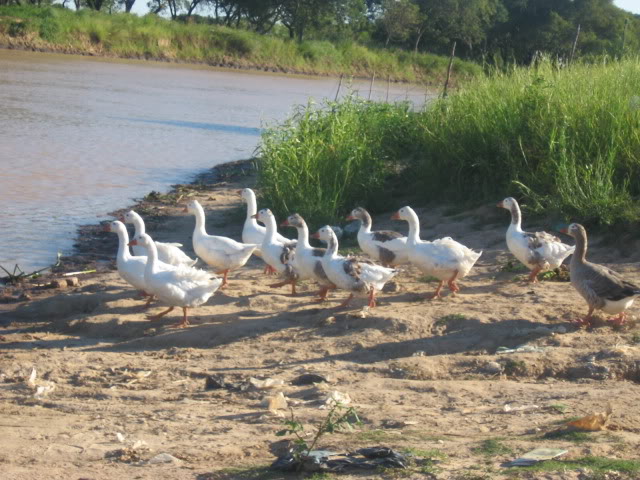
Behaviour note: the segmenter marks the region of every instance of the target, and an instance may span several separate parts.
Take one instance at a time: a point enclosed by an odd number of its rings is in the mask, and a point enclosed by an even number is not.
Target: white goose
[[[196,215],[196,221],[193,236],[193,248],[196,254],[206,263],[216,269],[216,273],[224,273],[223,282],[220,288],[224,288],[227,284],[227,276],[229,271],[239,268],[245,265],[251,255],[258,246],[254,244],[244,244],[227,237],[207,235],[205,224],[205,214],[203,208],[197,200],[192,200],[183,211]]]
[[[266,232],[266,228],[258,224],[254,216],[257,212],[257,203],[256,196],[253,190],[248,187],[238,191],[243,200],[247,205],[247,213],[242,232],[242,240],[244,243],[261,245]],[[276,238],[283,243],[295,243],[295,240],[291,240],[277,233]],[[271,274],[275,273],[267,263],[265,269],[265,273]],[[255,256],[263,257],[259,247],[254,252]]]
[[[262,243],[260,247],[263,259],[275,272],[283,277],[283,281],[271,285],[269,286],[275,288],[290,284],[292,288],[292,294],[296,296],[296,282],[298,278],[298,273],[295,268],[294,263],[295,252],[294,247],[286,238],[286,243],[280,240],[277,235],[277,224],[273,213],[268,209],[262,209],[253,217],[266,225],[266,232]]]
[[[192,266],[197,263],[197,259],[191,259],[178,247],[182,247],[182,244],[178,243],[155,242],[158,253],[158,257],[161,262],[167,263],[173,265],[183,265]],[[126,223],[133,224],[135,229],[134,238],[146,233],[145,225],[143,219],[137,212],[130,210],[120,217],[120,221]],[[148,254],[142,246],[134,246],[132,249],[135,256],[145,256]]]
[[[438,278],[440,282],[432,298],[441,298],[441,290],[446,280],[451,293],[460,291],[456,281],[466,276],[483,252],[476,252],[449,237],[431,241],[424,241],[420,239],[420,228],[418,216],[411,207],[405,206],[396,212],[391,218],[398,220],[406,220],[409,224],[409,232],[407,245],[409,262],[425,274]]]
[[[298,239],[295,252],[294,264],[300,279],[310,279],[316,281],[320,286],[320,290],[318,293],[320,302],[326,300],[329,289],[335,289],[336,287],[328,278],[322,265],[322,259],[327,249],[312,247],[309,242],[309,231],[306,223],[300,215],[296,213],[288,217],[281,225],[295,227],[298,232]]]
[[[330,281],[338,288],[349,291],[351,295],[339,306],[346,307],[355,294],[368,296],[368,306],[372,308],[376,306],[376,294],[383,288],[385,283],[397,274],[398,270],[380,266],[352,258],[346,258],[338,254],[338,241],[334,231],[330,226],[324,226],[311,236],[327,243],[327,249],[321,261],[325,272]]]
[[[360,220],[361,224],[357,236],[358,243],[362,251],[385,266],[393,266],[408,263],[407,237],[403,236],[399,232],[385,230],[375,231],[371,231],[372,219],[369,213],[363,207],[356,207],[347,218],[347,220]]]
[[[517,201],[511,196],[496,204],[498,207],[505,208],[511,212],[511,221],[506,234],[506,242],[509,250],[516,258],[530,269],[529,282],[536,283],[538,273],[558,268],[566,258],[574,252],[575,247],[562,243],[560,239],[546,232],[524,232],[521,227],[521,212]]]
[[[153,316],[147,316],[151,320],[157,320],[170,312],[177,306],[183,308],[183,320],[176,326],[181,327],[189,326],[187,309],[199,306],[205,303],[221,285],[222,281],[218,277],[213,277],[208,273],[202,270],[187,266],[159,265],[157,248],[153,240],[146,234],[142,234],[130,242],[131,246],[141,245],[147,249],[148,255],[144,276],[146,287],[148,291],[170,306],[167,310]]]
[[[131,256],[129,248],[129,236],[125,225],[119,221],[113,221],[104,225],[104,230],[110,232],[116,233],[119,241],[117,256],[117,267],[119,275],[127,282],[142,293],[142,295],[149,297],[145,306],[148,307],[154,297],[146,292],[146,285],[144,279],[144,273],[147,261],[147,256]]]

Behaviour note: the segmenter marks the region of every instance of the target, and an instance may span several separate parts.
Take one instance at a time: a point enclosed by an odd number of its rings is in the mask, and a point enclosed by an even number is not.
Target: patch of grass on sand
[[[633,476],[632,478],[637,478],[640,473],[640,460],[634,460],[614,459],[592,456],[588,456],[569,460],[547,460],[528,467],[520,467],[507,470],[508,473],[527,472],[543,472],[560,471],[562,472],[582,468],[586,468],[597,474],[604,474],[610,471],[614,471]],[[597,476],[588,478],[593,479],[603,477]]]
[[[561,403],[555,403],[548,406],[553,411],[557,413],[563,414],[567,412],[570,408],[568,405]]]
[[[429,283],[437,282],[441,281],[437,278],[433,276],[427,275],[423,275],[419,277],[418,276],[417,281],[423,283]]]
[[[452,321],[460,321],[465,320],[469,317],[467,317],[463,314],[449,314],[438,319],[435,323],[436,326],[442,326]]]
[[[481,454],[488,457],[492,457],[500,455],[509,455],[513,454],[513,450],[503,443],[501,438],[493,438],[489,439],[483,440],[479,446],[473,449],[473,453]]]
[[[590,435],[586,432],[582,432],[569,428],[561,428],[561,429],[550,431],[543,435],[544,439],[568,441],[576,443],[583,443],[591,440]]]

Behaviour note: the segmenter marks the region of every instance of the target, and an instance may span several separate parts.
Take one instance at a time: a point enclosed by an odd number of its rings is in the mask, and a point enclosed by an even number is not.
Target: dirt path
[[[32,301],[0,305],[0,467],[3,479],[186,479],[285,478],[263,471],[287,446],[275,433],[282,428],[286,410],[270,411],[261,403],[264,397],[282,392],[308,431],[326,416],[325,400],[333,390],[348,395],[364,423],[352,432],[325,436],[320,446],[337,451],[381,445],[415,453],[420,459],[407,475],[384,471],[338,478],[396,478],[481,479],[521,478],[596,479],[582,463],[587,456],[635,460],[635,473],[611,473],[607,478],[640,478],[640,330],[635,322],[617,331],[604,324],[589,332],[575,329],[569,321],[587,308],[567,282],[546,281],[534,286],[519,280],[525,273],[501,271],[510,258],[504,247],[507,212],[489,207],[449,216],[450,209],[419,209],[424,239],[448,235],[484,253],[470,276],[462,281],[460,294],[429,303],[422,298],[436,287],[411,267],[398,278],[398,292],[381,294],[378,308],[367,312],[361,299],[349,311],[336,308],[346,295],[335,292],[325,305],[314,302],[314,285],[303,285],[299,297],[290,297],[287,288],[270,289],[259,258],[230,276],[230,287],[193,312],[191,328],[175,330],[176,315],[151,324],[140,307],[143,303],[100,256],[105,250],[115,256],[115,235],[85,229],[84,256],[68,260],[65,269],[98,263],[101,273],[83,278],[80,285],[61,292],[31,289]],[[159,240],[183,242],[189,255],[194,218],[180,212],[179,203],[196,197],[206,209],[208,232],[239,238],[244,215],[236,189],[253,184],[255,178],[239,175],[237,167],[215,186],[182,187],[173,195],[156,197],[139,208],[147,220],[147,231]],[[578,466],[556,467],[556,473],[514,472],[499,465],[536,447],[567,448],[565,459],[578,459]],[[564,420],[606,410],[608,402],[613,409],[609,430],[544,438]],[[639,282],[637,247],[629,258],[607,249],[594,238],[591,259],[607,263]],[[241,385],[253,378],[283,380],[271,390],[204,389],[207,375],[224,375],[224,381]],[[324,375],[330,383],[296,386],[290,382],[307,371]],[[383,216],[374,219],[375,226],[405,231],[406,227]],[[535,347],[530,353],[495,354],[498,348],[524,345]],[[155,465],[145,462],[163,452],[178,460]],[[27,381],[35,368],[35,387]]]

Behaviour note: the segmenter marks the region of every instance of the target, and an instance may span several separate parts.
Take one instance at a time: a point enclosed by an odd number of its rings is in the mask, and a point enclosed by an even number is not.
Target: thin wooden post
[[[569,64],[571,64],[573,60],[578,41],[581,27],[580,23],[577,28],[577,30],[576,35],[574,40],[570,57],[569,62]]]
[[[337,101],[340,91],[343,78],[343,74],[340,75],[339,83],[334,100],[335,101]]]
[[[623,33],[622,48],[621,53],[621,57],[624,56],[624,52],[626,43],[626,38],[627,30],[629,19],[627,18],[625,18],[625,23]]]
[[[368,100],[371,100],[372,91],[375,79],[375,72],[373,72],[372,79],[371,77],[369,92],[368,96]]]
[[[386,103],[388,103],[389,98],[390,80],[390,75],[388,75],[388,79],[386,93]]]
[[[442,97],[445,98],[447,97],[448,86],[450,79],[453,61],[455,54],[456,42],[455,40],[452,47],[450,59],[447,71],[447,74],[444,86]]]

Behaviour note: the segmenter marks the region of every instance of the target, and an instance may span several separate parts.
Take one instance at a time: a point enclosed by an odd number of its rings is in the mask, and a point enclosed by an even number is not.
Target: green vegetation
[[[412,111],[407,104],[380,105],[352,98],[336,103],[303,107],[283,126],[266,131],[262,139],[259,182],[265,199],[281,216],[295,209],[310,223],[336,221],[356,205],[363,205],[373,211],[389,210],[398,206],[391,193],[396,190],[420,192],[422,202],[447,200],[469,205],[498,200],[510,195],[524,198],[527,211],[574,220],[591,225],[612,225],[632,222],[640,218],[640,183],[634,181],[640,172],[640,58],[628,58],[618,61],[605,58],[599,63],[575,64],[566,68],[543,58],[530,67],[513,69],[507,73],[497,72],[470,82],[450,97],[432,102],[422,111]]]
[[[375,73],[378,77],[412,81],[440,81],[446,73],[447,58],[422,52],[418,55],[396,49],[374,49],[352,42],[333,43],[313,40],[297,42],[275,35],[261,35],[251,31],[218,25],[187,23],[165,19],[155,15],[137,16],[123,13],[109,14],[84,9],[77,12],[62,8],[22,6],[0,7],[0,44],[8,44],[74,53],[90,52],[94,54],[127,58],[142,58],[189,62],[314,74],[369,76]],[[482,68],[469,62],[457,61],[454,67],[461,78],[477,75]]]
[[[640,473],[640,461],[636,460],[631,460],[615,459],[591,456],[579,458],[568,460],[549,460],[537,463],[532,466],[511,469],[508,471],[513,473],[524,472],[561,471],[573,470],[581,468],[587,468],[598,474],[603,474],[610,471],[614,471],[629,475]]]
[[[310,454],[324,435],[335,433],[339,431],[352,431],[354,426],[362,424],[354,407],[347,407],[338,402],[334,402],[323,421],[318,425],[315,435],[308,441],[304,426],[295,415],[292,408],[289,419],[284,420],[285,429],[279,431],[275,434],[278,436],[293,435],[292,441],[293,445],[291,454],[298,469],[301,468],[305,460]]]
[[[487,439],[481,442],[480,446],[473,449],[474,452],[486,456],[491,457],[501,455],[509,455],[513,454],[513,450],[504,444],[500,438],[493,439]]]

